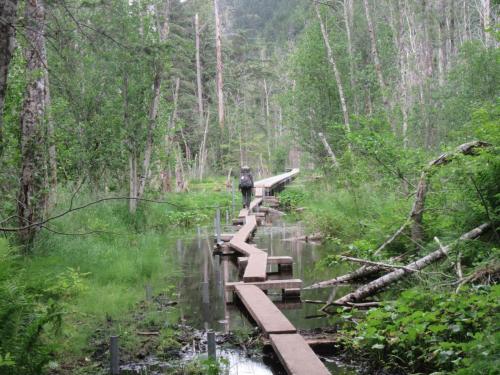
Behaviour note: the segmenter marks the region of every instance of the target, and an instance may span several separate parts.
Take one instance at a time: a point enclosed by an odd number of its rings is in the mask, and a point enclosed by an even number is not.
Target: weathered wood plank
[[[234,238],[229,242],[229,243],[231,247],[232,248],[243,254],[248,257],[252,254],[263,252],[263,251],[259,249],[255,246]]]
[[[270,334],[269,337],[274,350],[278,356],[285,369],[289,375],[330,375],[330,373],[321,361],[316,355],[301,335],[294,333],[288,334]]]
[[[276,289],[285,289],[298,288],[302,288],[303,283],[301,279],[286,279],[284,280],[268,280],[261,282],[256,282],[251,284],[258,287],[263,290]],[[242,285],[245,283],[241,282],[228,282],[225,287],[227,291],[234,291],[236,285]]]
[[[295,333],[296,329],[290,322],[273,303],[264,293],[263,291],[254,285],[250,285],[240,285],[236,286],[236,293],[250,314],[261,329],[266,335],[274,333]]]
[[[243,282],[252,282],[265,281],[267,277],[267,254],[262,251],[250,255],[243,277]]]
[[[268,256],[267,259],[267,264],[289,265],[293,264],[293,258],[290,256]],[[238,266],[242,268],[246,266],[248,261],[248,257],[239,257],[237,258]]]

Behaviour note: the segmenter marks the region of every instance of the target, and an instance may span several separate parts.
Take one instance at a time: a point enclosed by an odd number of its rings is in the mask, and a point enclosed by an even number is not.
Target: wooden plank
[[[239,218],[243,218],[247,216],[249,212],[249,210],[247,209],[243,209],[241,210],[240,211],[238,217]]]
[[[255,196],[258,197],[262,197],[266,194],[264,194],[265,190],[265,188],[261,187],[256,187],[255,190]]]
[[[293,258],[289,256],[268,256],[267,259],[267,264],[289,265],[293,264]],[[248,257],[238,257],[237,260],[239,267],[245,267],[248,261]]]
[[[249,256],[253,254],[262,252],[263,251],[257,248],[257,247],[233,238],[229,243],[230,247],[234,249],[248,257]]]
[[[243,277],[243,282],[252,282],[265,281],[267,277],[267,254],[264,252],[257,253],[257,252],[250,255]]]
[[[250,204],[249,209],[249,213],[253,213],[251,212],[262,203],[263,199],[261,198],[254,198]]]
[[[290,322],[264,293],[263,291],[254,285],[238,285],[236,288],[236,293],[257,324],[266,335],[274,333],[295,333],[296,329]]]
[[[257,188],[272,188],[282,183],[285,183],[295,177],[300,171],[300,170],[296,168],[289,172],[263,179],[255,182],[254,185]]]
[[[257,226],[257,223],[256,218],[254,215],[250,215],[245,218],[245,223],[242,228],[240,228],[238,232],[233,236],[233,240],[237,240],[241,241],[246,242],[247,240],[250,236]]]
[[[270,340],[274,350],[278,356],[285,369],[289,375],[330,375],[330,373],[321,361],[316,355],[301,335],[294,333],[289,334],[270,334]]]
[[[303,282],[299,279],[283,279],[281,280],[268,280],[261,282],[256,282],[251,284],[263,290],[275,289],[279,289],[302,288]],[[227,282],[225,287],[227,291],[234,291],[235,286],[245,284],[241,282]]]

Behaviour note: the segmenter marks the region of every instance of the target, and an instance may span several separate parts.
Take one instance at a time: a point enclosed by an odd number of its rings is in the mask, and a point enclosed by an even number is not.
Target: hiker
[[[241,190],[243,198],[243,206],[248,209],[250,205],[252,194],[252,190],[254,186],[253,181],[253,177],[250,170],[249,166],[243,166],[241,169],[239,185],[239,189]]]

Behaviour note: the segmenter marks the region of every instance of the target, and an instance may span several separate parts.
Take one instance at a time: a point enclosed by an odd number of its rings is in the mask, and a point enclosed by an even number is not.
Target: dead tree
[[[214,0],[215,29],[216,58],[216,83],[218,103],[218,107],[219,125],[221,129],[223,129],[225,120],[224,106],[223,85],[223,72],[222,53],[221,30],[221,22],[219,12],[218,0]]]
[[[325,26],[321,16],[318,4],[315,1],[314,5],[316,13],[320,26],[327,55],[330,65],[334,73],[335,78],[340,99],[341,105],[344,121],[344,125],[346,134],[350,134],[350,126],[349,115],[345,97],[344,92],[343,86],[341,78],[340,73],[337,67],[336,60],[330,45],[328,33]]]
[[[399,229],[392,235],[375,251],[375,255],[379,254],[382,250],[395,240],[404,231],[407,226],[411,224],[412,240],[418,243],[422,241],[424,234],[422,224],[423,215],[429,175],[433,167],[440,166],[448,163],[458,154],[469,155],[473,155],[476,148],[480,148],[488,146],[488,143],[481,141],[468,142],[457,147],[456,151],[444,153],[430,162],[425,170],[421,174],[415,194],[415,200],[407,219]]]
[[[391,272],[361,287],[330,304],[325,305],[322,309],[322,311],[332,305],[341,305],[362,300],[377,293],[389,285],[402,278],[408,275],[418,271],[435,262],[441,259],[447,255],[451,249],[452,245],[446,246],[439,246],[439,249],[409,264],[403,268],[398,268]],[[458,241],[472,240],[478,237],[487,231],[490,227],[490,223],[485,223],[462,235]]]
[[[383,102],[386,112],[387,118],[391,125],[393,132],[396,132],[394,125],[390,119],[390,112],[391,114],[390,104],[387,95],[387,91],[385,82],[383,76],[380,60],[376,43],[376,39],[374,27],[371,17],[369,5],[368,0],[364,0],[365,15],[366,15],[371,46],[371,53],[374,64]]]
[[[326,139],[323,133],[319,132],[318,135],[329,156],[332,160],[334,167],[339,167],[339,165],[336,156],[334,152],[331,148]]]

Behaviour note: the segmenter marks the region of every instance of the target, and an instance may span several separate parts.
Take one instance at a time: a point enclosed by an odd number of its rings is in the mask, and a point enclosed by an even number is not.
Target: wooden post
[[[216,349],[215,332],[211,330],[207,331],[207,343],[208,353],[208,357],[215,360],[216,358]]]
[[[118,336],[111,336],[110,339],[110,371],[111,375],[117,375],[120,373],[119,360],[119,351],[118,340]]]

